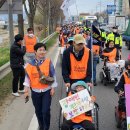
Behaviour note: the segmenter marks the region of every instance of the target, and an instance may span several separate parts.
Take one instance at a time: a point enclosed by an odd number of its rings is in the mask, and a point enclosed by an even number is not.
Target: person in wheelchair
[[[61,130],[70,130],[74,129],[72,127],[75,125],[80,125],[86,130],[95,130],[94,124],[92,122],[92,118],[91,111],[84,113],[78,116],[73,118],[74,119],[69,120],[65,120],[62,125]],[[72,84],[70,93],[67,95],[69,96],[75,93],[76,92],[78,92],[82,90],[87,89],[89,92],[89,89],[87,85],[84,81],[77,81],[77,82]],[[95,100],[94,96],[91,96],[92,101],[95,102]]]
[[[107,79],[110,79],[110,81],[117,81],[118,73],[119,75],[120,71],[119,66],[117,62],[119,59],[119,53],[117,49],[116,47],[115,49],[114,42],[115,41],[110,40],[109,42],[108,40],[107,46],[103,51],[102,55],[101,56],[102,59],[104,59],[104,70],[106,73],[107,77],[110,77]]]
[[[101,57],[101,58],[105,59],[103,58],[107,57],[107,62],[114,63],[119,60],[119,53],[114,44],[114,41],[111,40],[107,42],[109,43],[106,44],[106,47],[103,51],[103,53]]]
[[[124,85],[126,84],[130,84],[130,60],[129,60],[125,62],[125,66],[126,70],[125,71],[122,75],[120,79],[115,86],[114,90],[116,91],[114,92],[117,92],[119,96],[119,106],[121,110],[121,111],[125,112],[126,110],[125,104],[125,100]]]

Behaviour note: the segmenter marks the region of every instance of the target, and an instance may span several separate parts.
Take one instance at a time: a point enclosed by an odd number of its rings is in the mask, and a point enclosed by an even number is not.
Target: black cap
[[[15,34],[15,41],[18,42],[21,40],[23,40],[23,36],[21,34],[17,34],[16,36]]]

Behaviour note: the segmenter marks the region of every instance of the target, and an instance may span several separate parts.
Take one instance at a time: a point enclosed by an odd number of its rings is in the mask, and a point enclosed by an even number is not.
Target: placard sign
[[[93,109],[93,104],[91,100],[91,98],[86,88],[85,90],[83,90],[70,96],[63,99],[59,101],[63,111],[64,115],[64,117],[68,120],[69,120],[77,116]]]
[[[126,109],[127,123],[127,130],[130,130],[130,84],[126,84],[125,86],[125,90],[126,104]]]

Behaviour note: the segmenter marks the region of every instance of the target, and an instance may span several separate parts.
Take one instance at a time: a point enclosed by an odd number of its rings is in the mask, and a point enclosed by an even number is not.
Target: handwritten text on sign
[[[59,101],[61,106],[64,113],[65,118],[68,120],[69,120],[77,116],[93,109],[93,103],[91,102],[91,98],[86,88],[85,90],[83,90],[70,96],[63,99]]]

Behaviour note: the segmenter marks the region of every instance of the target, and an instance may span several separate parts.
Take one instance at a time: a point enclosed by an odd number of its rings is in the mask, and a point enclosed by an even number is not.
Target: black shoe
[[[95,82],[92,84],[95,86],[97,86],[97,83]]]

